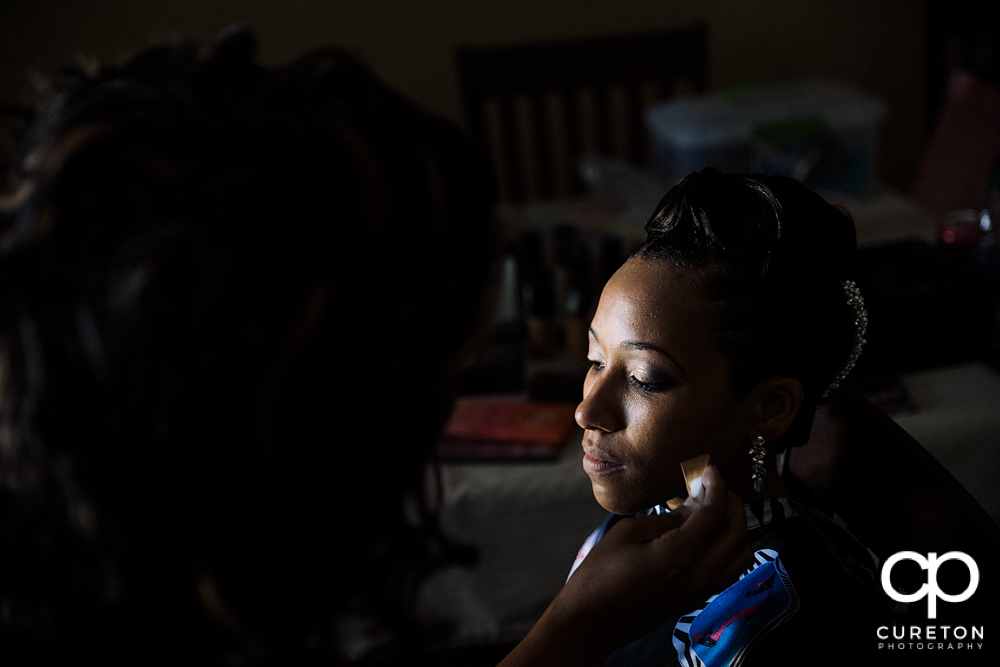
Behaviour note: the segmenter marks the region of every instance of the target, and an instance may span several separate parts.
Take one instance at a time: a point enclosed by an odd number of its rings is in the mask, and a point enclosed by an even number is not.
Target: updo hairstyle
[[[708,301],[719,347],[731,363],[731,386],[736,395],[746,395],[758,382],[773,377],[792,377],[802,384],[805,399],[791,427],[777,443],[779,450],[803,444],[808,438],[816,406],[830,398],[822,396],[846,364],[855,341],[854,318],[841,282],[848,278],[856,245],[855,229],[850,216],[792,178],[781,176],[726,174],[711,168],[689,175],[667,193],[646,225],[647,241],[632,255],[647,261],[670,263]]]

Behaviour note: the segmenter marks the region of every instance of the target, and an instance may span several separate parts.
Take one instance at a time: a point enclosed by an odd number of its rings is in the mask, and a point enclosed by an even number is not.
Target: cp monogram
[[[911,603],[928,595],[928,619],[936,619],[936,603],[938,597],[947,602],[963,602],[973,595],[979,584],[979,571],[975,560],[970,556],[962,552],[949,552],[938,558],[936,552],[930,552],[926,558],[916,552],[902,551],[888,558],[883,566],[881,577],[882,587],[890,598],[899,602]],[[912,594],[902,594],[895,590],[891,584],[890,575],[892,567],[901,560],[912,560],[919,564],[921,568],[928,571],[928,582],[922,585],[918,591]],[[937,584],[937,570],[940,564],[948,560],[961,560],[967,567],[970,574],[970,581],[966,590],[956,595],[951,595],[941,590]]]

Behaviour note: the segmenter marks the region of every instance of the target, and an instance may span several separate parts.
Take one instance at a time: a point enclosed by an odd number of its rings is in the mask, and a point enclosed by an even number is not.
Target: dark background
[[[885,99],[889,109],[882,130],[881,169],[885,182],[905,191],[911,181],[933,110],[927,106],[934,99],[928,67],[928,41],[941,41],[933,32],[948,22],[941,17],[967,13],[962,2],[943,3],[912,0],[510,0],[484,2],[464,0],[121,0],[0,0],[0,103],[19,102],[31,94],[35,82],[61,64],[83,61],[114,62],[134,51],[178,33],[206,42],[229,23],[239,22],[258,33],[261,60],[267,65],[289,61],[310,48],[332,43],[347,47],[363,58],[377,74],[425,107],[461,121],[453,53],[458,45],[477,46],[648,31],[704,21],[709,32],[708,80],[711,90],[774,76],[815,75],[839,79]],[[968,22],[983,27],[982,19]]]

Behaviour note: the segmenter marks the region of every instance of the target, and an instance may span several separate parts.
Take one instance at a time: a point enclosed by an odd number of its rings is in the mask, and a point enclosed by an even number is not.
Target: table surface
[[[527,632],[562,586],[579,546],[606,514],[593,498],[590,482],[582,468],[579,431],[557,461],[541,463],[451,463],[443,465],[444,501],[442,516],[445,532],[480,549],[480,565],[472,569],[454,568],[436,575],[424,589],[420,601],[421,612],[427,619],[450,620],[457,625],[457,642],[515,640]],[[946,467],[1000,523],[1000,487],[995,481],[1000,473],[1000,375],[984,364],[973,363],[906,375],[901,379],[918,409],[910,413],[894,415],[894,419]]]

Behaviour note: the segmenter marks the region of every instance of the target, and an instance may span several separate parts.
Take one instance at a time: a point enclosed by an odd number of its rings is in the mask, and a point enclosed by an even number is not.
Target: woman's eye
[[[659,393],[667,390],[676,384],[674,378],[662,377],[655,378],[650,381],[644,381],[634,376],[629,376],[629,383],[643,391],[650,393]]]

